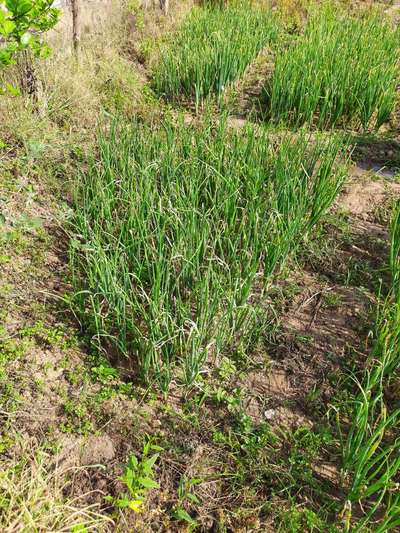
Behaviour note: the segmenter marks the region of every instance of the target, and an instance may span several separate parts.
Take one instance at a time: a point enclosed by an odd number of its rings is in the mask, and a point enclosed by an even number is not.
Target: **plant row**
[[[180,97],[195,98],[197,104],[211,93],[221,95],[229,83],[241,76],[250,62],[255,58],[262,49],[277,38],[278,28],[275,17],[267,10],[253,10],[239,5],[224,9],[216,8],[201,8],[193,9],[178,31],[160,51],[160,58],[153,75],[153,87],[156,92],[164,95],[171,99],[176,99]]]
[[[347,124],[364,127],[378,127],[387,121],[395,105],[398,65],[399,32],[379,13],[371,12],[355,15],[330,5],[309,8],[305,29],[296,37],[284,38],[283,27],[279,19],[271,10],[258,8],[242,4],[221,8],[195,9],[177,32],[161,47],[159,60],[154,70],[153,89],[168,99],[195,98],[196,104],[209,95],[221,95],[228,84],[242,75],[249,64],[267,45],[273,51],[275,67],[271,74],[266,73],[264,84],[263,110],[267,119],[299,126],[308,122],[323,127]]]
[[[174,376],[190,385],[239,335],[251,331],[253,317],[252,292],[260,294],[267,289],[273,277],[332,203],[345,177],[336,160],[343,148],[343,140],[335,136],[328,140],[289,136],[278,142],[269,138],[266,132],[249,127],[241,132],[232,131],[223,119],[215,125],[208,121],[199,126],[172,125],[168,122],[158,129],[138,122],[127,129],[116,126],[100,144],[100,161],[92,164],[82,183],[75,220],[75,237],[71,253],[73,266],[76,309],[100,345],[107,346],[111,344],[134,361],[145,377],[157,379],[166,389]]]

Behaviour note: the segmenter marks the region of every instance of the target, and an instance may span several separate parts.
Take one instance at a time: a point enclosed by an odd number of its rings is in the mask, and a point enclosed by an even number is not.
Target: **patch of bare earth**
[[[247,68],[243,76],[230,87],[226,90],[225,101],[235,110],[234,115],[229,118],[230,125],[235,128],[240,128],[245,124],[247,116],[256,117],[263,114],[265,94],[265,80],[269,80],[272,76],[273,64],[273,55],[270,48],[265,48]]]

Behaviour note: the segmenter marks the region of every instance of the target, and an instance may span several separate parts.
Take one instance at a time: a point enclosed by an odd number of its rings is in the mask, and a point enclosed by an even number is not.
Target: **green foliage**
[[[196,520],[189,514],[185,507],[192,505],[197,506],[202,503],[199,499],[192,491],[194,487],[202,482],[202,480],[197,478],[188,478],[187,476],[183,475],[180,480],[178,488],[178,500],[172,511],[172,515],[176,520],[186,522],[191,528],[195,529],[198,524]]]
[[[67,399],[63,406],[64,412],[67,418],[66,422],[60,423],[60,430],[65,433],[75,433],[85,435],[89,434],[93,429],[93,423],[90,421],[88,408],[85,399],[79,400]]]
[[[333,525],[329,524],[313,511],[305,507],[299,507],[298,505],[294,505],[288,510],[283,510],[279,518],[279,527],[278,532],[295,533],[300,533],[306,531],[312,533],[339,533],[339,529]]]
[[[277,37],[277,23],[271,11],[252,9],[245,5],[231,6],[221,9],[194,9],[175,35],[161,48],[159,62],[155,69],[153,80],[153,87],[157,93],[172,99],[183,97],[195,97],[197,104],[211,92],[220,95],[228,84],[238,78],[261,50]]]
[[[24,357],[29,348],[27,343],[11,338],[7,335],[6,330],[0,327],[0,402],[4,410],[11,412],[16,409],[20,401],[20,396],[19,391],[15,389],[13,381],[10,375],[12,370],[12,363],[15,361]]]
[[[42,34],[55,26],[60,15],[60,11],[52,6],[54,0],[0,0],[0,67],[15,64],[18,53],[30,49],[38,58],[44,58],[48,56],[50,52],[48,45],[42,41]]]
[[[399,254],[400,246],[400,202],[393,216],[391,235],[391,247],[389,257],[389,264],[392,275],[392,287],[380,311],[377,324],[377,336],[362,382],[359,386],[360,392],[355,400],[351,427],[344,448],[344,470],[350,480],[350,486],[344,511],[345,531],[363,532],[369,524],[379,518],[379,523],[374,530],[383,533],[391,530],[400,524],[400,497],[398,493],[398,473],[400,469],[400,439],[398,433],[400,425],[400,409],[391,405],[388,388],[400,367],[400,292],[399,288],[400,270]],[[352,526],[353,508],[360,501],[363,515],[356,525]]]
[[[37,321],[34,325],[25,327],[20,330],[20,334],[22,338],[35,338],[38,342],[43,344],[46,346],[57,346],[63,349],[67,348],[69,343],[66,336],[66,332],[59,326],[49,327],[45,325],[42,321]]]
[[[101,164],[93,163],[83,181],[75,212],[75,237],[70,241],[75,295],[72,303],[99,343],[111,343],[126,355],[136,359],[145,378],[154,376],[163,388],[167,388],[175,365],[183,366],[183,379],[186,384],[193,383],[210,355],[225,349],[238,333],[251,330],[255,317],[249,300],[255,281],[260,288],[268,288],[273,276],[301,241],[302,236],[315,225],[337,195],[345,175],[336,168],[336,158],[344,143],[337,136],[328,141],[317,139],[311,145],[305,135],[286,139],[279,147],[270,143],[266,133],[250,127],[244,132],[230,131],[223,119],[215,128],[208,122],[199,127],[173,126],[166,124],[160,131],[138,122],[124,131],[114,128],[109,138],[100,142]]]
[[[159,457],[159,453],[155,453],[150,456],[151,451],[161,452],[162,448],[154,443],[154,439],[147,439],[143,447],[142,456],[140,460],[133,454],[130,456],[123,475],[119,479],[125,486],[128,492],[120,497],[115,497],[107,496],[106,500],[112,502],[117,508],[129,508],[137,513],[141,512],[145,501],[146,495],[150,489],[159,488],[159,484],[154,480],[154,475],[153,468]]]
[[[381,15],[369,14],[357,17],[328,6],[313,13],[304,32],[288,50],[277,56],[275,71],[271,84],[266,90],[270,105],[269,112],[273,119],[286,121],[298,125],[315,120],[319,127],[333,126],[339,121],[355,119],[365,128],[369,125],[379,126],[387,120],[394,107],[396,96],[399,32],[383,19]]]
[[[97,356],[94,360],[94,366],[91,367],[91,377],[93,381],[101,384],[101,390],[95,395],[95,399],[100,402],[106,399],[108,399],[116,395],[123,395],[132,396],[133,392],[133,387],[132,383],[126,383],[121,380],[119,371],[111,365],[109,361],[101,356]]]
[[[265,505],[263,511],[267,512],[267,504],[276,497],[285,506],[275,519],[276,531],[288,532],[304,530],[317,532],[338,531],[336,527],[328,523],[332,521],[332,511],[336,510],[334,501],[327,501],[326,485],[315,472],[315,466],[327,452],[332,453],[334,442],[333,436],[324,428],[314,430],[301,426],[293,431],[281,428],[272,429],[268,424],[262,424],[256,427],[252,426],[245,432],[237,430],[218,431],[213,434],[214,443],[224,448],[224,475],[229,481],[229,491],[241,504],[241,508],[250,507],[254,501],[256,506]],[[293,510],[288,510],[283,501],[293,503]],[[312,505],[314,510],[302,507],[305,501]],[[318,515],[314,514],[317,509]]]

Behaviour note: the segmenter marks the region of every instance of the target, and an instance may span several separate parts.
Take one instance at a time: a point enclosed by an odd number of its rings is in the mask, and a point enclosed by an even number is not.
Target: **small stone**
[[[269,409],[264,412],[264,416],[266,420],[272,420],[275,416],[276,413],[274,409]]]

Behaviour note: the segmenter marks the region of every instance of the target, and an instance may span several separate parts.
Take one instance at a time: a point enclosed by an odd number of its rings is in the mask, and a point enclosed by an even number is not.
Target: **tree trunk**
[[[160,0],[160,7],[165,15],[167,15],[169,10],[169,0]]]
[[[79,0],[71,0],[72,20],[72,34],[73,48],[76,54],[78,52],[79,46],[79,41],[80,37],[79,32]]]
[[[18,61],[18,65],[20,80],[20,86],[23,93],[29,96],[32,100],[36,109],[38,97],[38,83],[33,61],[32,56],[30,52],[25,49],[20,55]]]

